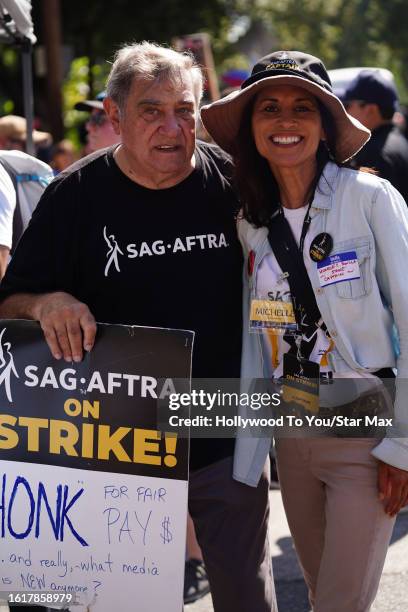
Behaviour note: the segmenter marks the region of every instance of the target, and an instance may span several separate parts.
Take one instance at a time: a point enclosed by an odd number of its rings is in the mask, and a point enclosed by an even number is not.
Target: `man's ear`
[[[121,134],[120,129],[120,112],[118,107],[116,103],[111,99],[113,98],[106,97],[103,102],[104,109],[112,125],[115,134],[119,135]]]

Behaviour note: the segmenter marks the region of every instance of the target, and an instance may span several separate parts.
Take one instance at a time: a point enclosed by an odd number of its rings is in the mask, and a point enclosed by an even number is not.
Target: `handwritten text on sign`
[[[119,326],[99,326],[96,347],[83,362],[69,367],[51,359],[38,325],[26,322],[7,322],[0,334],[3,368],[0,363],[0,585],[0,591],[67,592],[75,594],[77,611],[92,605],[97,612],[111,611],[114,605],[125,612],[136,609],[141,612],[180,612],[182,598],[187,497],[187,475],[188,441],[157,429],[156,402],[175,390],[173,379],[188,379],[190,372],[192,334],[188,332]]]

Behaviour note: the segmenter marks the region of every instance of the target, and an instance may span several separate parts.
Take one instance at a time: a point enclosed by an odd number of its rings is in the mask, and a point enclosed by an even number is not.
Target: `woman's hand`
[[[384,511],[391,516],[395,516],[401,508],[408,504],[408,471],[392,466],[379,460],[378,473],[378,481],[379,499],[384,502]]]

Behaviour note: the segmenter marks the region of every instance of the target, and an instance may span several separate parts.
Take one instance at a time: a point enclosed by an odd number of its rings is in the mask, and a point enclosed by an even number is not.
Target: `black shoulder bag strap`
[[[289,225],[281,210],[271,221],[268,228],[269,230],[268,239],[273,252],[279,265],[283,271],[288,273],[288,281],[294,304],[296,320],[300,327],[302,311],[306,314],[308,321],[317,324],[321,318],[321,316],[307,271],[304,263],[303,256],[296,242]]]
[[[23,221],[20,206],[18,190],[17,174],[13,167],[6,160],[2,159],[0,153],[0,162],[1,164],[9,175],[14,187],[16,196],[16,203],[13,218],[12,246],[10,251],[12,254],[23,232]]]

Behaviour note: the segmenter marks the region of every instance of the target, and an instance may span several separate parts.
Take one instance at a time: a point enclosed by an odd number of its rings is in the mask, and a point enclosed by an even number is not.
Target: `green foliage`
[[[2,57],[2,61],[3,65],[9,69],[16,69],[16,68],[18,64],[18,54],[16,50],[12,48],[8,47],[7,47],[3,49]]]
[[[408,64],[408,8],[406,0],[273,0],[257,0],[257,6],[264,19],[270,20],[279,39],[281,48],[302,50],[322,58],[328,68],[336,68],[352,66],[378,66],[390,69],[394,74],[403,97],[407,99],[408,87],[408,72],[405,68]]]
[[[13,114],[14,108],[14,103],[12,100],[8,99],[9,100],[5,100],[2,105],[2,110],[4,115]]]
[[[74,59],[71,65],[69,73],[63,85],[63,100],[64,124],[67,130],[66,135],[78,148],[79,142],[77,127],[86,120],[88,114],[74,109],[74,105],[78,102],[87,99],[90,95],[88,82],[89,72],[89,59],[86,57],[79,57]]]
[[[173,37],[204,31],[210,34],[218,74],[230,68],[247,68],[246,58],[241,53],[238,45],[231,37],[231,26],[243,19],[262,21],[272,29],[278,42],[275,47],[303,50],[321,57],[329,69],[351,66],[380,66],[389,68],[394,74],[403,99],[408,100],[408,0],[118,0],[114,2],[106,0],[67,0],[60,1],[64,43],[73,46],[76,59],[64,86],[65,123],[68,128],[75,125],[85,116],[71,109],[77,101],[94,95],[103,89],[112,55],[123,43],[145,40],[171,44]],[[34,22],[40,23],[39,4],[33,3]],[[10,55],[5,61],[13,63],[13,50]]]
[[[22,103],[16,104],[21,98],[21,92],[22,88],[20,74],[20,60],[18,51],[5,43],[0,44],[0,115],[11,114],[21,114],[22,110]]]
[[[63,85],[64,122],[68,128],[76,124],[80,119],[84,118],[84,114],[74,110],[74,105],[78,102],[88,98],[89,94],[88,76],[89,74],[89,59],[86,57],[78,57],[72,61],[69,73]]]

